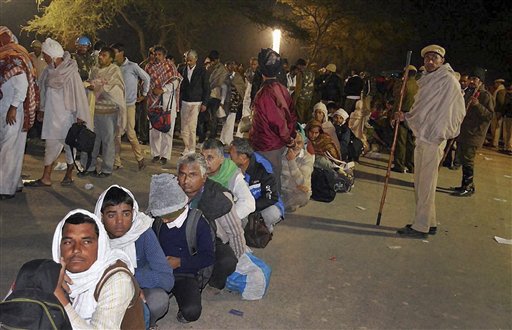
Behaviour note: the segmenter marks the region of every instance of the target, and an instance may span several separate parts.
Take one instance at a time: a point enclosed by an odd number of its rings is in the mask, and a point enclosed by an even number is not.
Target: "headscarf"
[[[33,126],[35,118],[35,112],[39,102],[39,90],[36,83],[36,78],[35,69],[25,48],[18,44],[16,37],[13,34],[6,26],[0,26],[0,88],[8,80],[12,77],[24,73],[27,77],[28,84],[27,93],[23,105],[24,112],[23,131],[27,131]],[[3,97],[0,90],[0,99]]]
[[[43,53],[45,53],[53,59],[63,57],[64,53],[64,50],[62,46],[56,41],[50,38],[47,38],[42,44],[41,49]]]
[[[119,260],[126,264],[133,274],[134,270],[129,258],[124,252],[118,249],[113,249],[110,247],[109,240],[107,233],[98,217],[90,212],[82,209],[76,209],[69,212],[58,224],[55,230],[53,238],[52,250],[53,260],[60,263],[61,254],[60,245],[62,238],[62,230],[67,219],[71,216],[78,213],[84,214],[95,221],[99,231],[98,240],[98,251],[97,259],[88,270],[80,273],[72,273],[66,270],[66,273],[74,283],[69,285],[71,290],[70,297],[72,301],[72,306],[79,315],[88,322],[91,318],[97,306],[97,302],[94,297],[94,292],[97,285],[105,271],[109,267]]]
[[[102,219],[102,214],[101,210],[105,196],[110,189],[114,187],[121,189],[127,193],[133,199],[132,225],[128,232],[121,237],[112,239],[110,241],[111,248],[115,249],[119,249],[125,252],[128,256],[134,268],[137,268],[137,263],[135,242],[146,230],[152,226],[153,220],[154,219],[139,211],[139,206],[132,193],[127,189],[118,185],[112,185],[101,194],[96,204],[94,214],[100,219]]]
[[[318,127],[320,133],[318,137],[314,141],[310,140],[309,141],[313,147],[315,155],[326,156],[327,151],[332,157],[337,159],[341,159],[339,151],[333,141],[331,137],[323,131],[322,127],[322,123],[318,121],[313,119],[314,120],[309,121],[307,125],[305,130],[307,134],[311,128]]]
[[[258,54],[258,58],[259,68],[262,74],[266,77],[275,77],[282,68],[281,62],[281,58],[279,54],[270,48],[265,49],[261,49],[260,53]]]

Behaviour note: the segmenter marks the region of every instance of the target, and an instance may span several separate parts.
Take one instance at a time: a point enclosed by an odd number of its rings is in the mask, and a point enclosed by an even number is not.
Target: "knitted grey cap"
[[[149,212],[154,216],[161,216],[172,213],[184,207],[188,201],[188,197],[179,185],[177,177],[168,173],[165,173],[157,175],[153,175],[150,183],[149,204],[147,211],[149,214]]]

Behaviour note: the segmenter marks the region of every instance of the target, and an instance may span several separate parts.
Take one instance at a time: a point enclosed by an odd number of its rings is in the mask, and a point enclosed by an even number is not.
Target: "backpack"
[[[333,171],[335,175],[334,186],[334,190],[341,193],[350,192],[351,189],[354,184],[354,176],[352,172],[350,171],[338,170],[340,171]]]
[[[88,157],[86,167],[83,171],[87,171],[92,161],[92,153],[94,146],[95,142],[96,134],[87,128],[85,124],[81,123],[74,123],[69,130],[67,134],[65,139],[65,143],[70,146],[73,159],[75,161],[74,149],[80,152],[86,152]],[[75,166],[78,172],[82,172],[78,167],[74,161]]]
[[[192,257],[197,255],[197,226],[200,218],[203,217],[210,226],[213,244],[215,250],[216,229],[216,225],[207,220],[199,209],[189,209],[186,221],[185,228],[187,244],[189,253]],[[205,288],[209,281],[213,271],[213,265],[210,265],[199,270],[196,276],[195,276],[198,281],[201,290]],[[153,223],[152,227],[158,239],[159,238],[160,230],[164,223],[160,217],[156,217]],[[184,274],[174,274],[180,276],[187,276]]]
[[[27,262],[20,268],[14,284],[12,293],[7,297],[5,301],[0,302],[0,329],[50,329],[54,330],[63,329],[72,329],[69,319],[63,307],[53,293],[57,284],[60,272],[61,265],[52,260],[44,259],[38,259]]]
[[[329,170],[317,167],[314,166],[311,178],[312,194],[311,198],[314,200],[327,203],[331,202],[335,199],[336,195],[335,184],[336,179],[336,175],[334,171],[329,169]]]

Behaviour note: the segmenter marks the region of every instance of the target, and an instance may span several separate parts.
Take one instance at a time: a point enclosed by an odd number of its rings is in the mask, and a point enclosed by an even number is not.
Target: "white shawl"
[[[58,263],[60,263],[61,254],[60,247],[62,236],[62,231],[65,221],[72,215],[78,213],[85,214],[95,221],[99,229],[98,246],[98,254],[97,259],[88,270],[80,273],[76,273],[66,272],[73,282],[70,286],[71,292],[70,296],[73,307],[80,317],[89,322],[97,306],[97,302],[94,298],[94,293],[96,286],[106,269],[118,260],[124,262],[133,274],[134,270],[128,257],[124,252],[118,249],[111,249],[107,233],[98,217],[88,211],[81,209],[76,209],[71,211],[60,221],[55,230],[53,238],[52,250],[53,260]]]
[[[117,185],[112,185],[101,194],[95,206],[95,214],[100,220],[102,217],[101,208],[106,194],[110,188],[115,187],[122,189],[133,199],[133,214],[132,225],[129,231],[121,237],[113,239],[110,239],[111,248],[123,250],[128,256],[134,268],[137,268],[137,263],[135,242],[140,236],[143,233],[152,226],[153,220],[154,219],[139,211],[138,204],[133,195],[128,189]]]
[[[453,70],[449,64],[444,64],[440,68],[433,72],[427,73],[422,77],[418,81],[419,90],[415,97],[415,101],[410,112],[406,113],[405,116],[407,123],[416,138],[425,142],[438,145],[448,139],[456,138],[460,131],[460,126],[465,115],[465,107],[460,85],[455,76]]]

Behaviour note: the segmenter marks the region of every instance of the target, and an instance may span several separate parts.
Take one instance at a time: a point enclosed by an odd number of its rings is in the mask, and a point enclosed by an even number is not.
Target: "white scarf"
[[[127,189],[118,185],[112,185],[100,195],[95,207],[95,214],[100,220],[102,217],[101,208],[106,194],[110,188],[115,187],[122,189],[133,199],[133,216],[132,225],[129,231],[121,237],[113,239],[110,239],[110,244],[112,248],[119,249],[125,252],[128,256],[134,268],[137,268],[137,263],[135,242],[146,230],[152,226],[153,218],[150,217],[139,211],[138,203],[136,201],[132,193]]]
[[[444,64],[435,71],[426,74],[418,80],[419,90],[415,97],[415,101],[410,112],[406,113],[405,116],[407,123],[416,138],[425,142],[438,145],[444,141],[458,136],[460,130],[460,126],[465,115],[465,106],[459,83],[455,77],[454,72],[449,64]]]
[[[58,263],[60,263],[61,254],[60,247],[62,236],[62,231],[65,221],[71,216],[77,213],[81,213],[86,215],[95,221],[99,230],[97,259],[88,270],[80,273],[76,273],[66,272],[73,282],[70,286],[71,291],[70,296],[73,307],[80,317],[89,322],[97,306],[97,302],[94,298],[94,291],[104,272],[107,268],[119,260],[126,264],[132,273],[134,270],[128,257],[124,252],[118,249],[111,249],[107,233],[98,217],[88,211],[81,209],[76,209],[71,211],[60,221],[55,230],[53,238],[52,250],[53,260]]]

